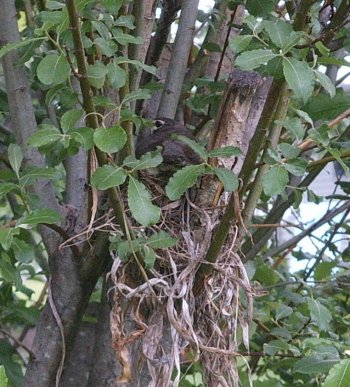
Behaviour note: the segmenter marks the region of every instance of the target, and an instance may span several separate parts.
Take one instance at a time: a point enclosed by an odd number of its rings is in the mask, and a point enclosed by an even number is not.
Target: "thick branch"
[[[174,118],[181,93],[183,81],[184,81],[189,55],[191,48],[196,19],[197,17],[199,0],[183,0],[182,4],[182,8],[179,25],[169,66],[162,96],[158,111],[158,116]]]

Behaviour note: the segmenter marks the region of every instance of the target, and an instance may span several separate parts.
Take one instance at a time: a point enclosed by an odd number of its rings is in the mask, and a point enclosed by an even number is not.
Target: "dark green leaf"
[[[305,131],[305,129],[301,121],[298,117],[295,117],[291,118],[287,117],[284,121],[278,121],[277,119],[276,123],[280,123],[281,124],[292,134],[295,139],[302,139],[304,135]]]
[[[350,359],[344,359],[339,362],[339,363],[335,365],[331,368],[327,377],[325,381],[322,386],[325,387],[347,387],[349,386],[350,378]]]
[[[124,183],[126,179],[127,174],[123,168],[119,167],[114,167],[110,165],[105,165],[105,166],[97,168],[93,174],[91,178],[91,184],[96,188],[101,190],[105,190],[109,188],[118,186]]]
[[[19,234],[20,230],[16,228],[3,228],[1,229],[0,230],[0,243],[4,250],[8,251],[10,248],[13,240],[13,236]]]
[[[290,307],[286,305],[281,305],[281,306],[277,308],[276,313],[276,320],[279,320],[289,316],[293,313],[293,309]]]
[[[122,149],[126,142],[127,138],[125,131],[120,125],[117,125],[109,128],[101,127],[96,129],[94,133],[94,141],[97,147],[104,152],[111,153],[117,152]]]
[[[308,104],[303,108],[310,116],[314,120],[330,120],[336,117],[346,110],[350,105],[350,95],[338,89],[336,94],[331,100],[328,95],[324,93],[322,93],[312,98]]]
[[[58,129],[51,125],[44,125],[42,129],[40,129],[33,134],[28,140],[28,144],[34,147],[39,147],[50,144],[54,143],[64,138],[64,136]]]
[[[278,165],[272,167],[265,175],[263,179],[263,188],[266,195],[271,197],[282,193],[284,190],[289,180],[288,173],[284,167]]]
[[[253,35],[237,35],[239,36],[235,36],[229,40],[229,45],[232,50],[235,54],[237,54],[245,50],[249,45],[253,37]]]
[[[247,0],[246,5],[246,7],[249,13],[250,14],[255,16],[266,17],[269,13],[274,11],[275,4],[275,0]]]
[[[283,72],[286,80],[289,86],[293,91],[296,97],[306,103],[312,94],[314,85],[314,79],[312,71],[306,62],[300,61],[295,58],[289,57],[283,57]]]
[[[138,222],[144,226],[149,226],[158,222],[160,215],[160,208],[152,204],[150,194],[147,190],[144,184],[130,176],[129,178],[128,193],[128,201],[129,207],[133,216]]]
[[[32,184],[36,182],[39,179],[53,179],[57,177],[57,170],[53,168],[39,168],[33,167],[25,170],[23,175],[20,177],[20,181],[23,186],[28,184]]]
[[[14,252],[16,260],[22,263],[28,263],[32,262],[35,258],[35,255],[33,247],[22,240],[18,238],[14,237],[12,242],[12,246],[11,246]]]
[[[10,164],[15,173],[18,175],[20,170],[23,159],[23,153],[21,148],[18,144],[11,143],[8,147],[8,156]]]
[[[102,88],[105,82],[106,76],[108,71],[106,67],[103,63],[99,62],[97,62],[94,64],[88,65],[87,70],[88,77],[90,85],[96,88]]]
[[[315,356],[308,356],[303,358],[296,363],[294,367],[294,372],[298,372],[298,373],[310,375],[311,374],[319,374],[327,372],[331,367],[338,363],[338,359],[323,359],[319,357]]]
[[[313,299],[309,299],[308,302],[308,306],[310,313],[311,319],[317,326],[320,330],[324,331],[328,331],[329,329],[329,324],[332,319],[332,315],[330,311],[318,301]]]
[[[0,183],[0,198],[3,197],[8,193],[16,189],[20,189],[18,188],[20,187],[13,183]]]
[[[282,353],[288,351],[293,352],[294,355],[297,356],[299,355],[299,352],[296,347],[292,346],[286,342],[281,340],[273,340],[268,343],[264,343],[264,352],[269,355],[273,356],[277,353]]]
[[[337,266],[337,263],[335,262],[320,262],[317,266],[314,273],[314,279],[317,281],[321,281],[327,279],[331,276],[332,270],[333,268]]]
[[[297,158],[299,159],[292,159],[283,164],[284,168],[290,173],[296,176],[302,176],[305,172],[308,164],[306,160],[301,158]]]
[[[214,172],[215,174],[219,179],[223,185],[225,191],[230,192],[234,191],[238,188],[239,184],[239,182],[237,177],[231,170],[224,168],[214,168]]]
[[[170,179],[166,187],[166,193],[170,200],[175,200],[179,199],[186,190],[191,187],[196,183],[198,177],[205,173],[205,167],[202,165],[190,165],[181,169],[174,174]]]
[[[62,115],[60,123],[63,130],[63,131],[67,131],[70,129],[75,128],[76,124],[80,120],[84,113],[83,110],[77,109],[71,109],[66,112]]]
[[[201,144],[185,136],[182,135],[174,136],[174,137],[187,145],[195,152],[200,156],[204,163],[205,162],[206,162],[208,157],[206,153],[205,147]]]
[[[283,156],[289,159],[293,159],[297,157],[300,154],[301,150],[297,146],[293,146],[287,143],[280,143],[279,146]]]
[[[276,19],[276,20],[272,22],[273,21],[264,20],[263,23],[265,29],[271,40],[277,47],[281,48],[285,46],[289,40],[291,34],[293,30],[292,25],[289,23],[280,19]]]
[[[118,89],[125,85],[127,79],[127,75],[124,69],[112,62],[107,64],[107,71],[108,69],[107,78],[109,83],[112,88]]]
[[[315,77],[324,89],[330,96],[332,99],[336,94],[336,89],[334,85],[328,76],[320,71],[314,70]]]
[[[149,90],[144,89],[141,89],[131,92],[125,96],[121,103],[121,105],[127,104],[137,100],[142,100],[147,99],[151,97],[151,92],[150,94]]]
[[[14,50],[24,46],[30,44],[35,41],[44,40],[47,38],[45,37],[39,37],[37,38],[33,38],[18,42],[14,43],[9,43],[4,46],[0,49],[0,59],[5,55],[10,52]]]
[[[112,57],[115,53],[111,48],[107,40],[101,37],[99,37],[94,39],[94,44],[98,46],[101,51],[102,55],[104,55],[108,57]]]
[[[117,64],[128,63],[135,65],[133,66],[139,67],[143,70],[150,73],[151,74],[156,75],[157,71],[157,68],[154,66],[145,65],[143,62],[136,60],[132,60],[126,57],[118,57],[115,59],[115,63]]]
[[[284,42],[284,46],[282,48],[282,52],[284,55],[289,52],[292,48],[300,42],[301,37],[305,35],[305,33],[301,31],[292,31],[289,36],[287,40]]]
[[[35,210],[28,214],[24,216],[18,221],[17,226],[30,225],[45,224],[56,224],[61,222],[62,220],[60,215],[55,211],[51,209],[46,208],[44,209],[39,209]]]
[[[272,52],[274,51],[267,49],[258,49],[256,50],[248,51],[244,52],[237,57],[235,64],[243,70],[252,70],[257,68],[264,64],[268,63],[273,58],[278,56]]]
[[[68,134],[76,141],[80,144],[81,144],[84,149],[90,149],[93,147],[94,143],[94,138],[93,140],[94,134],[94,130],[91,128],[86,127],[82,127],[80,128],[74,128],[68,131]]]
[[[12,264],[7,261],[3,259],[0,259],[0,277],[6,282],[14,284],[17,289],[21,286],[22,282],[21,275],[20,277],[20,273]]]

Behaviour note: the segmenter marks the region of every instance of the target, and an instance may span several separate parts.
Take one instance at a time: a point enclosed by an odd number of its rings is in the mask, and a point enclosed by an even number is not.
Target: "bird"
[[[153,119],[153,127],[151,128],[146,127],[141,131],[136,140],[135,153],[136,157],[139,158],[144,154],[151,151],[155,151],[159,146],[163,147],[161,152],[163,159],[163,164],[167,164],[179,167],[195,164],[201,164],[203,161],[200,156],[187,145],[181,141],[173,137],[173,135],[182,135],[196,142],[196,139],[190,130],[180,123],[175,120],[163,117]]]

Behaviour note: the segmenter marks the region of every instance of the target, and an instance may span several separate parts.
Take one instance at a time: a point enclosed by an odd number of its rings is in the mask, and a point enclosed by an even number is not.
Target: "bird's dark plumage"
[[[163,163],[181,166],[196,164],[203,162],[197,153],[193,151],[190,147],[179,140],[172,138],[173,134],[185,136],[195,141],[196,140],[191,131],[181,124],[174,120],[166,118],[158,118],[153,121],[154,124],[153,128],[144,128],[138,136],[136,143],[135,153],[137,158],[150,151],[156,150],[158,146],[162,146],[162,151]]]

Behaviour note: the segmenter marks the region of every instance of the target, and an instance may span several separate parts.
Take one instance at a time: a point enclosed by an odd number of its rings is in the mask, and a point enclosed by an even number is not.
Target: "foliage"
[[[293,206],[297,209],[305,191],[309,201],[319,203],[322,199],[309,188],[309,182],[329,161],[337,161],[345,175],[349,173],[349,131],[346,111],[349,105],[349,96],[326,75],[322,66],[349,65],[332,51],[332,43],[341,41],[346,53],[349,49],[349,31],[344,20],[350,9],[346,2],[305,2],[305,14],[299,12],[287,1],[280,13],[276,1],[246,1],[246,13],[236,36],[231,36],[223,48],[214,42],[210,54],[225,55],[226,49],[235,55],[234,65],[244,71],[254,70],[283,84],[265,129],[267,134],[246,159],[237,147],[230,145],[207,150],[207,137],[196,142],[183,135],[175,138],[200,155],[201,164],[183,166],[172,173],[163,188],[163,198],[170,207],[183,198],[187,190],[208,179],[220,183],[221,191],[240,193],[242,216],[228,221],[228,230],[233,223],[240,234],[238,247],[251,282],[258,285],[249,339],[250,354],[245,351],[244,331],[237,352],[249,360],[237,363],[242,386],[256,385],[307,386],[347,386],[350,382],[348,353],[349,339],[349,248],[343,250],[337,240],[349,238],[349,207],[344,207],[342,218],[325,218],[326,227],[321,237],[314,236],[312,227],[298,224],[299,231],[316,242],[316,253],[311,256],[303,245],[294,240],[280,251],[278,238],[272,228],[281,223],[284,212]],[[48,263],[52,263],[45,232],[58,234],[66,244],[72,236],[67,214],[71,209],[69,190],[76,156],[89,154],[84,166],[90,177],[86,183],[89,199],[79,207],[87,208],[86,234],[90,233],[96,215],[103,217],[107,207],[113,210],[114,228],[109,229],[108,251],[100,255],[116,254],[125,266],[135,264],[146,278],[161,261],[158,257],[178,244],[183,235],[173,233],[169,226],[163,227],[163,202],[143,177],[145,172],[162,167],[163,160],[161,147],[136,158],[133,153],[134,137],[147,122],[136,108],[143,101],[151,100],[155,88],[153,83],[137,85],[139,74],[153,76],[157,73],[156,62],[149,63],[131,55],[132,47],[142,46],[145,39],[134,34],[137,23],[134,10],[128,11],[127,1],[109,1],[78,0],[74,1],[47,1],[44,9],[34,5],[35,25],[26,24],[19,42],[12,42],[0,48],[0,60],[18,51],[18,63],[30,80],[37,128],[25,141],[14,129],[7,131],[6,124],[10,118],[6,89],[1,81],[0,107],[0,146],[6,150],[0,160],[0,332],[14,332],[16,337],[36,325],[45,304],[46,289],[43,285],[49,276]],[[202,73],[184,86],[181,109],[190,110],[197,128],[216,117],[226,86],[225,80]],[[0,347],[0,385],[20,386],[23,382],[22,372],[29,354],[7,335],[3,335]],[[199,385],[203,371],[197,363],[190,368],[181,367],[183,385]],[[77,7],[84,51],[79,53],[68,7],[73,3]],[[350,203],[348,182],[338,181],[344,191],[328,198],[330,207]],[[243,159],[243,170],[250,176],[247,183],[241,175],[223,166],[226,159]],[[90,247],[99,244],[91,239],[75,258],[74,264],[83,266]],[[53,189],[56,205],[43,200],[45,192],[34,189],[40,184]],[[210,32],[216,10],[203,16],[203,26]],[[319,20],[324,7],[333,9],[325,28]],[[288,253],[304,268],[296,272],[288,263]],[[102,269],[96,264],[97,278],[112,267],[110,262]],[[219,224],[223,226],[231,202],[223,206],[227,211]],[[16,5],[21,19],[25,10],[21,3]],[[229,8],[235,10],[240,2],[230,1]],[[250,166],[248,159],[254,153],[255,158]],[[30,164],[39,159],[45,162]],[[87,81],[86,91],[82,79]]]

